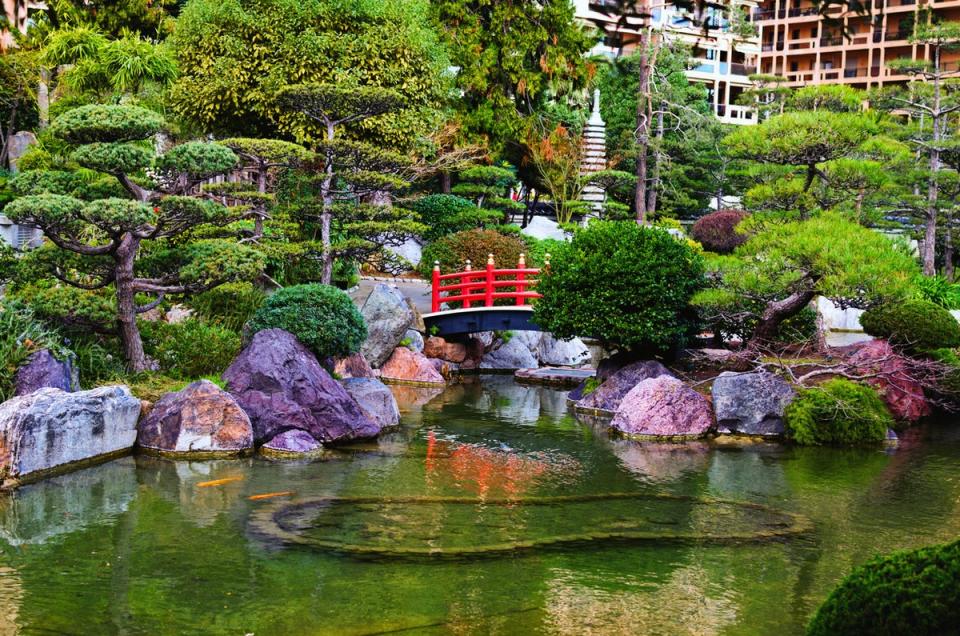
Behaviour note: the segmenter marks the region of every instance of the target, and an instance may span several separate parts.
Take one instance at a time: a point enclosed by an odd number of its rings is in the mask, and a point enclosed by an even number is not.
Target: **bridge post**
[[[485,300],[485,307],[492,307],[494,303],[493,292],[494,294],[494,256],[491,252],[488,256],[486,271]]]
[[[440,309],[440,264],[438,260],[434,262],[432,274],[431,305],[431,312],[438,312]]]
[[[468,275],[460,279],[462,284],[466,284],[469,285],[461,291],[461,294],[468,296],[471,292],[471,287],[470,289],[469,284],[471,281],[471,276],[468,273],[472,271],[472,265],[469,259],[466,262],[466,266],[465,270],[468,274]],[[471,308],[471,301],[466,299],[462,303],[464,308]]]
[[[517,284],[516,290],[518,293],[522,293],[526,291],[526,287],[523,283],[525,279],[525,274],[521,271],[517,276],[518,286]],[[517,268],[522,271],[526,266],[525,261],[525,257],[522,252],[519,256]],[[518,295],[516,299],[516,306],[522,306],[526,304],[526,298],[522,296]]]

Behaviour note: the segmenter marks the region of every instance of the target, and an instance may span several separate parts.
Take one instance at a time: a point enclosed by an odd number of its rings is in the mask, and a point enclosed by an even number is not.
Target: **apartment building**
[[[866,15],[835,9],[824,20],[810,0],[765,0],[753,11],[752,18],[758,28],[761,47],[758,65],[759,73],[786,77],[788,86],[797,87],[814,84],[846,84],[863,89],[909,81],[911,77],[891,71],[887,66],[890,61],[901,58],[929,59],[928,46],[909,43],[920,8],[929,8],[936,16],[949,21],[960,21],[960,0],[874,0]],[[956,71],[960,60],[960,51],[943,55],[945,67]]]
[[[756,124],[756,113],[752,108],[737,104],[739,94],[752,86],[748,76],[756,71],[758,57],[760,53],[760,41],[758,37],[744,37],[735,33],[730,22],[722,13],[711,10],[707,17],[708,29],[692,20],[689,14],[667,3],[654,0],[649,25],[657,37],[683,42],[691,48],[694,62],[686,74],[691,81],[706,85],[716,115],[722,122],[736,124]],[[641,20],[632,18],[622,20],[616,0],[575,0],[576,18],[597,28],[605,35],[592,53],[610,56],[630,53],[635,49],[639,40]],[[749,0],[735,1],[735,6],[755,10],[758,4]]]

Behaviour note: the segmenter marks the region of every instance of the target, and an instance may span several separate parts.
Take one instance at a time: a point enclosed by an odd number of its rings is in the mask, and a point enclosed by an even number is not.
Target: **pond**
[[[772,444],[648,444],[612,439],[599,426],[577,422],[567,410],[564,391],[520,386],[499,375],[439,390],[394,387],[403,412],[403,426],[377,442],[332,452],[316,461],[286,462],[257,458],[233,461],[176,462],[140,456],[128,457],[27,486],[0,501],[0,634],[468,634],[621,634],[799,634],[814,609],[848,570],[877,553],[950,540],[960,535],[960,427],[938,424],[907,432],[898,449],[801,449]]]

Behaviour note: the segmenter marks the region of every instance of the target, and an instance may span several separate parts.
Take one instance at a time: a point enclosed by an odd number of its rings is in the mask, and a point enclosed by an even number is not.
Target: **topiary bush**
[[[413,201],[408,207],[419,214],[422,222],[429,228],[422,237],[428,241],[434,241],[441,237],[458,232],[483,227],[488,224],[495,224],[502,220],[503,215],[500,211],[481,208],[469,200],[459,196],[448,194],[432,194]]]
[[[950,348],[960,346],[960,325],[947,309],[926,300],[915,299],[889,304],[884,304],[868,310],[861,316],[860,321],[865,332],[873,336],[886,339],[892,343],[903,346],[913,351],[925,351],[942,348]]]
[[[141,325],[146,354],[158,362],[163,373],[177,379],[193,379],[208,375],[220,375],[241,350],[241,341],[238,333],[222,326],[207,323],[201,320],[191,318],[180,323],[146,322]]]
[[[682,240],[678,240],[664,230],[640,226],[633,222],[597,221],[576,233],[570,243],[557,246],[548,271],[541,274],[537,290],[544,296],[535,303],[534,320],[538,326],[560,338],[579,336],[596,338],[609,349],[628,349],[642,353],[662,352],[681,345],[697,328],[697,319],[689,304],[692,296],[703,284],[703,259]]]
[[[691,230],[691,236],[707,250],[723,254],[730,253],[737,247],[747,241],[747,236],[736,232],[735,228],[747,215],[746,211],[736,210],[719,210],[702,217],[695,222]]]
[[[960,623],[960,540],[949,544],[899,552],[869,561],[847,576],[820,607],[808,626],[807,636],[882,636],[955,634]]]
[[[491,230],[482,230],[478,229],[460,232],[444,237],[428,245],[423,251],[420,271],[423,276],[430,278],[435,260],[440,262],[441,272],[452,272],[464,269],[467,259],[471,261],[474,269],[480,269],[486,266],[488,255],[492,253],[497,267],[501,268],[516,267],[520,254],[526,252],[526,243],[518,236],[507,235]]]
[[[358,351],[367,336],[367,330],[363,318],[346,293],[332,286],[317,284],[305,284],[283,288],[270,296],[249,322],[246,328],[251,335],[262,330],[274,328],[283,329],[293,334],[320,359],[350,355]]]
[[[787,437],[798,444],[807,445],[838,444],[843,445],[883,442],[886,438],[887,431],[894,426],[894,420],[876,390],[869,386],[858,384],[842,378],[835,378],[816,387],[802,390],[785,411],[784,421]]]

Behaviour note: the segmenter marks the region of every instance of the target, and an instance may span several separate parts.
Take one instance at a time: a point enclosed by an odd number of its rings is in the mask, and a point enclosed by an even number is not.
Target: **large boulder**
[[[79,390],[78,374],[70,359],[59,361],[48,349],[42,349],[30,355],[26,363],[16,371],[14,395],[18,396],[30,394],[41,388],[56,388],[66,392],[71,392]]]
[[[561,229],[556,221],[540,216],[534,216],[525,227],[520,230],[522,234],[539,240],[548,239],[563,241],[567,239],[566,233]]]
[[[343,381],[342,385],[367,414],[383,428],[395,427],[399,422],[400,414],[396,399],[388,387],[378,380],[370,378],[352,378]]]
[[[658,361],[649,360],[635,362],[621,368],[613,373],[592,392],[579,400],[576,404],[578,410],[593,411],[616,412],[620,406],[623,399],[634,387],[645,380],[662,376],[672,377],[672,373]]]
[[[333,364],[334,373],[341,378],[372,378],[376,376],[374,371],[362,354],[358,352],[343,358],[335,358]]]
[[[491,349],[484,354],[479,363],[479,368],[483,370],[513,370],[528,368],[534,368],[539,366],[538,359],[533,353],[528,342],[528,332],[520,331],[514,333],[508,340],[492,345]]]
[[[132,396],[128,388],[121,386],[108,386],[91,390],[70,393],[54,388],[42,388],[30,394],[14,398],[0,404],[0,482],[6,479],[18,479],[64,467],[69,464],[129,450],[135,443],[141,401]]]
[[[180,454],[188,456],[192,454],[241,454],[253,448],[253,431],[250,419],[230,395],[208,380],[198,380],[176,393],[167,393],[158,400],[148,415],[140,424],[137,439],[138,446],[166,454]]]
[[[368,329],[368,337],[360,349],[364,356],[375,369],[382,366],[403,338],[405,333],[414,322],[415,316],[403,295],[396,288],[381,283],[376,285],[360,310]]]
[[[902,421],[914,422],[931,413],[931,407],[923,392],[922,386],[911,377],[909,360],[895,351],[886,340],[873,340],[853,347],[846,361],[861,375],[871,375],[865,381],[878,390],[885,403],[895,418]]]
[[[422,252],[423,248],[419,241],[413,238],[407,238],[404,242],[398,245],[386,245],[385,249],[390,252],[403,259],[411,265],[411,269],[416,268],[420,263],[422,259]]]
[[[540,338],[537,349],[537,356],[541,365],[550,366],[580,366],[590,361],[591,357],[590,352],[586,345],[578,338],[567,340],[556,339],[551,333],[543,333]]]
[[[423,353],[411,351],[408,347],[397,347],[381,369],[381,377],[384,381],[398,383],[423,384],[444,384],[445,380]]]
[[[682,439],[698,438],[707,434],[713,425],[713,414],[706,398],[676,378],[664,375],[643,380],[627,393],[610,424],[613,429],[631,437]]]
[[[269,329],[256,333],[251,342],[238,356],[223,374],[227,389],[250,418],[256,443],[262,443],[289,429],[299,429],[307,432],[315,439],[326,444],[373,437],[379,433],[380,426],[366,414],[344,388],[325,371],[314,356],[291,333],[278,329]]]
[[[766,436],[779,436],[784,434],[783,414],[786,408],[794,398],[796,394],[790,384],[775,374],[764,371],[747,373],[724,372],[715,378],[712,388],[713,404],[719,432]]]

